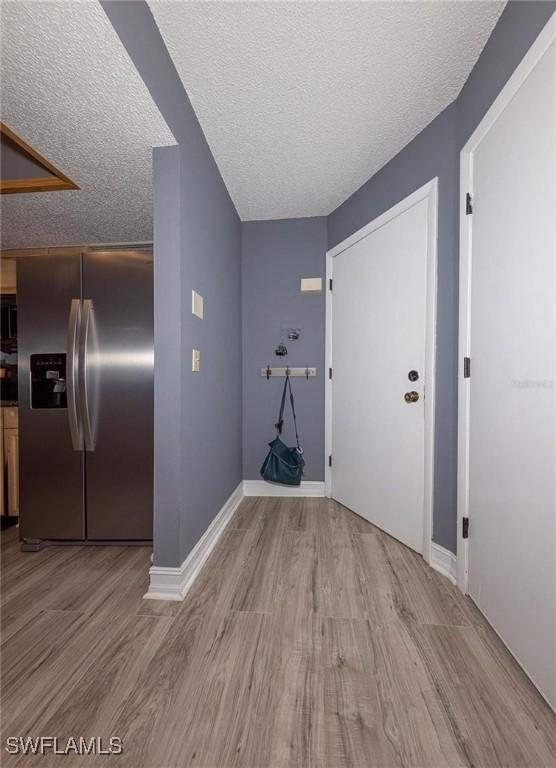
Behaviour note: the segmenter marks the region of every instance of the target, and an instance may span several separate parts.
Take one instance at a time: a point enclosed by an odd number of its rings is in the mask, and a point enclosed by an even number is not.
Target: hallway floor
[[[334,502],[323,499],[246,498],[241,505],[200,576],[183,603],[144,601],[150,552],[145,548],[51,547],[36,553],[21,553],[13,528],[2,533],[2,660],[3,736],[50,736],[121,737],[123,755],[106,757],[9,757],[3,765],[147,767],[260,768],[288,766],[333,768],[499,766],[556,766],[556,718],[471,602],[444,578],[427,567],[419,556]]]

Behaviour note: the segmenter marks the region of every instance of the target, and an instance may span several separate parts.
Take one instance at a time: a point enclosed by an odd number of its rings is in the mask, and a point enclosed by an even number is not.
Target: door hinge
[[[463,517],[462,520],[462,538],[464,539],[468,539],[469,537],[469,518],[467,517]]]
[[[329,280],[329,290],[332,291],[333,289],[333,280],[331,277]]]
[[[328,464],[329,467],[332,467],[332,455],[329,455]]]
[[[466,215],[469,215],[473,213],[473,206],[472,197],[470,193],[466,193]]]
[[[329,379],[332,379],[332,367],[330,367],[329,370]]]
[[[464,378],[470,378],[470,363],[471,365],[470,357],[464,357],[463,364],[463,374]]]

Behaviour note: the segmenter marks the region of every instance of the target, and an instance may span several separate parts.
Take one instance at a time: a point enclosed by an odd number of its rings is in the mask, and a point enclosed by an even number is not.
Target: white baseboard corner
[[[243,480],[243,492],[244,496],[300,497],[325,497],[325,483],[322,481],[303,481],[300,486],[288,486],[270,483],[263,480]]]
[[[182,564],[178,567],[168,567],[152,566],[149,571],[150,579],[150,586],[143,599],[150,599],[180,601],[184,598],[222,534],[226,526],[238,507],[243,497],[243,483],[240,483],[228,499]]]
[[[153,565],[149,570],[150,584],[144,599],[180,601],[184,598],[244,496],[303,497],[325,497],[325,482],[305,481],[299,487],[277,485],[260,480],[254,481],[242,481],[231,495],[180,567],[165,567]]]
[[[431,546],[431,553],[430,566],[435,570],[445,576],[455,585],[457,578],[457,559],[455,554],[436,543],[432,541]]]

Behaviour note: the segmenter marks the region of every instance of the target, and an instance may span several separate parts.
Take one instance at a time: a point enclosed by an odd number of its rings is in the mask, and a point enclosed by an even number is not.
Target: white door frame
[[[470,408],[470,378],[464,378],[464,357],[470,357],[472,369],[471,333],[472,215],[466,215],[467,192],[473,200],[473,159],[475,151],[504,111],[519,89],[525,82],[552,42],[556,39],[556,11],[549,20],[460,152],[460,257],[459,280],[459,342],[458,385],[458,470],[457,493],[457,586],[467,594],[468,577],[469,540],[463,538],[463,518],[469,518],[469,430]]]
[[[326,252],[326,276],[327,280],[326,307],[325,365],[327,370],[325,392],[325,495],[330,497],[332,489],[332,470],[329,464],[329,457],[332,453],[332,387],[333,381],[329,376],[329,372],[332,367],[332,326],[333,322],[331,281],[333,277],[333,261],[335,257],[407,210],[424,200],[428,200],[427,213],[427,268],[425,358],[425,379],[426,383],[424,417],[424,508],[423,531],[423,559],[430,564],[431,557],[434,463],[435,378],[436,356],[437,259],[438,178],[436,177],[331,249]]]

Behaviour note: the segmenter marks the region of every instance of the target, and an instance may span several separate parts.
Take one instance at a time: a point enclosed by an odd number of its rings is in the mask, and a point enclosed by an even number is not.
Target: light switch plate
[[[194,290],[192,290],[192,314],[198,317],[198,318],[203,319],[204,311],[204,300],[202,296]]]
[[[301,292],[322,292],[322,278],[318,277],[319,278],[301,278]]]
[[[193,349],[192,352],[192,372],[199,372],[200,370],[200,350]]]

